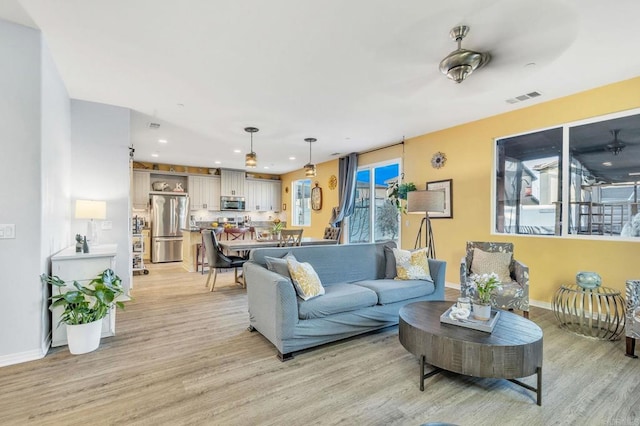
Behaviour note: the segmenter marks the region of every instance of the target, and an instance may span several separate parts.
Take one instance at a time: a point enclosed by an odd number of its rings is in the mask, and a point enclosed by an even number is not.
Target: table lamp
[[[106,201],[84,200],[76,200],[75,211],[75,219],[89,219],[87,227],[87,235],[88,243],[93,246],[98,244],[98,234],[97,225],[94,219],[101,220],[106,219]]]
[[[445,205],[445,194],[444,190],[424,190],[422,191],[411,191],[407,193],[407,212],[411,214],[423,214],[426,216],[422,218],[414,247],[419,249],[422,236],[422,227],[426,224],[425,244],[428,249],[426,257],[435,259],[435,247],[432,229],[429,217],[429,212],[443,212]]]

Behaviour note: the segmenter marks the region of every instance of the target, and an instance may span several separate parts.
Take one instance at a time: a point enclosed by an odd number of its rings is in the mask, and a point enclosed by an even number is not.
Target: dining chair
[[[280,232],[280,241],[278,245],[279,247],[300,246],[301,244],[301,240],[303,232],[303,229],[282,229]]]
[[[210,230],[204,230],[202,233],[209,265],[209,272],[205,286],[208,287],[212,275],[213,273],[213,282],[211,283],[210,290],[212,292],[215,286],[218,268],[234,268],[234,278],[235,282],[244,286],[244,282],[239,280],[238,272],[238,268],[242,268],[247,259],[237,256],[232,256],[224,254],[219,244],[215,233]]]

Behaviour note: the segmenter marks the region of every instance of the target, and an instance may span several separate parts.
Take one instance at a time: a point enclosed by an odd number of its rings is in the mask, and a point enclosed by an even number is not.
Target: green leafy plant
[[[56,276],[41,275],[42,282],[58,288],[58,294],[51,296],[52,303],[51,308],[60,306],[64,308],[59,324],[64,323],[70,325],[87,324],[104,318],[113,305],[124,309],[124,303],[114,300],[124,293],[121,283],[121,278],[117,276],[113,270],[107,269],[99,274],[86,285],[82,285],[77,281],[73,281],[73,286],[76,290],[62,291],[66,285],[64,280]]]
[[[418,190],[413,182],[409,182],[400,184],[401,183],[397,182],[392,183],[387,190],[387,197],[391,203],[393,205],[402,213],[406,213],[406,205],[401,202],[407,199],[407,193],[413,191]]]
[[[278,234],[284,227],[284,222],[283,222],[278,218],[277,218],[273,221],[272,234]]]
[[[482,304],[491,304],[491,294],[494,289],[499,289],[501,288],[499,279],[497,273],[492,273],[490,274],[484,274],[480,275],[476,274],[470,276],[471,284],[475,291],[476,295],[476,302]]]

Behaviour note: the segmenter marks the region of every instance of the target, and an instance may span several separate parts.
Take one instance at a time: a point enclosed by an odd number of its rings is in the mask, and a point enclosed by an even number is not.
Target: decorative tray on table
[[[458,319],[451,314],[455,304],[441,315],[440,320],[443,323],[455,325],[480,331],[491,333],[495,326],[500,315],[500,312],[492,309],[491,312],[490,319],[485,321],[475,319],[472,315],[465,319]]]

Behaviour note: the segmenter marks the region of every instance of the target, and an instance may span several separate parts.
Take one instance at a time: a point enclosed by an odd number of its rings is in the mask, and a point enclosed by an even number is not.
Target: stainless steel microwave
[[[221,199],[220,207],[222,211],[245,211],[245,201],[244,197],[238,197],[222,196]]]

